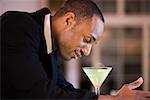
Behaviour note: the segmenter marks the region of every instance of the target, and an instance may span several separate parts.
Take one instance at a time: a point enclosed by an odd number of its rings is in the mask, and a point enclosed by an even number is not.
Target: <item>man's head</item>
[[[69,60],[72,58],[77,58],[82,56],[83,55],[89,55],[92,45],[99,41],[100,37],[102,34],[104,27],[104,19],[102,14],[98,7],[97,8],[96,4],[89,0],[67,0],[60,10],[56,12],[57,13],[53,16],[52,25],[52,31],[56,34],[53,34],[53,36],[56,42],[62,56],[64,58],[67,60]]]

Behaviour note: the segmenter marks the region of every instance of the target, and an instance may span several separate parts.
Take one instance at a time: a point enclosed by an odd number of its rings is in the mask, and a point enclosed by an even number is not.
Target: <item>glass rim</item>
[[[95,66],[84,66],[81,68],[92,68],[90,69],[95,68],[111,68],[112,70],[112,66],[101,66],[103,67],[98,66],[94,67]]]

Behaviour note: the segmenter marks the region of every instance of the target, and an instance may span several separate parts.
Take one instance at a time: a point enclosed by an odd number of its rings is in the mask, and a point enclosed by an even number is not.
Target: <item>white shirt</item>
[[[46,43],[47,48],[47,52],[48,54],[52,52],[52,43],[51,30],[50,18],[50,14],[46,14],[48,15],[45,15],[44,24],[44,35]]]

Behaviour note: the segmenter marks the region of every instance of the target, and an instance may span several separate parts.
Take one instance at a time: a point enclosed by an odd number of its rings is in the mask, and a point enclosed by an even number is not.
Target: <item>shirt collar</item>
[[[52,52],[52,43],[51,30],[50,17],[50,12],[49,14],[45,15],[44,24],[44,35],[46,43],[47,48],[47,52],[48,54]]]

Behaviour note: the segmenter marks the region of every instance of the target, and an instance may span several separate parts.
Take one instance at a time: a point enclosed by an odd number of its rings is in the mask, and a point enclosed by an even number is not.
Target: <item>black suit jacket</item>
[[[97,98],[92,92],[86,91],[82,91],[78,89],[75,89],[71,84],[66,81],[61,71],[59,66],[60,66],[58,59],[59,54],[57,50],[53,51],[50,55],[46,54],[46,45],[43,31],[44,27],[44,18],[46,14],[50,13],[48,9],[46,8],[45,8],[40,10],[33,13],[21,12],[13,11],[9,11],[5,13],[1,16],[2,41],[2,92],[2,98],[69,98],[67,99],[76,98],[82,98],[86,99]]]

